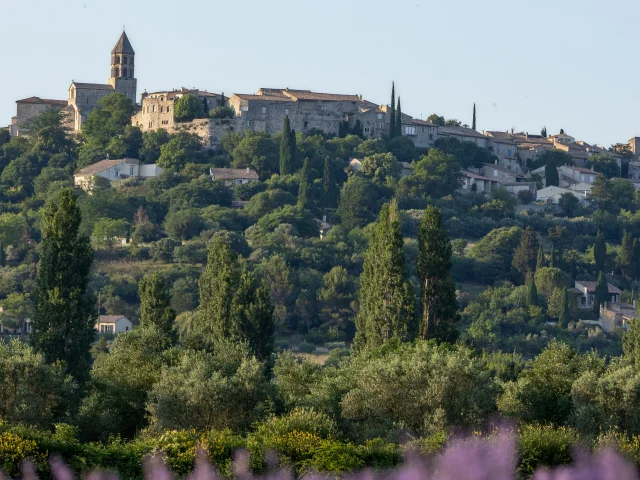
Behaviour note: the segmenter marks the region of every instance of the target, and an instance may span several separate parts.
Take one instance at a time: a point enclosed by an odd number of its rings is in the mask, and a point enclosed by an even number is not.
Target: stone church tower
[[[125,32],[123,32],[111,53],[111,77],[108,82],[116,92],[123,93],[135,104],[137,97],[137,81],[134,75],[135,61],[135,53]]]

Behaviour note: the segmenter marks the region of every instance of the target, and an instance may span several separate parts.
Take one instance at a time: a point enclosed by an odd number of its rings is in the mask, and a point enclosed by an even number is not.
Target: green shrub
[[[308,343],[305,341],[306,342],[302,342],[299,346],[299,351],[302,353],[313,353],[316,351],[316,347],[314,344]]]
[[[301,470],[309,470],[323,473],[323,472],[340,474],[354,471],[363,467],[365,463],[359,455],[358,449],[352,445],[329,440],[325,440],[316,447],[310,460],[302,461],[300,467]]]
[[[555,427],[551,425],[524,425],[520,432],[518,442],[519,465],[518,471],[522,476],[529,478],[538,466],[554,467],[571,463],[571,448],[576,444],[578,437],[577,432],[571,428],[561,427]]]

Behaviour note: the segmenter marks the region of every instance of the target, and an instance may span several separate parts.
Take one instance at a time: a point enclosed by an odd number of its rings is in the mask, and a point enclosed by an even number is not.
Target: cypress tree
[[[640,242],[638,239],[634,239],[633,244],[633,259],[632,264],[633,270],[633,278],[635,279],[640,278]]]
[[[414,313],[414,298],[411,284],[407,279],[404,264],[403,240],[400,231],[400,224],[397,206],[394,200],[392,203],[383,205],[368,249],[365,255],[363,271],[360,278],[361,287],[359,293],[360,309],[356,318],[356,335],[354,341],[354,349],[375,348],[394,338],[407,339],[413,323]]]
[[[535,282],[534,275],[529,273],[527,281],[527,287],[526,305],[530,307],[538,305],[538,297],[537,288]]]
[[[395,105],[395,82],[392,83],[392,88],[391,101],[389,113],[390,120],[389,133],[389,139],[395,138],[396,130]]]
[[[542,248],[542,245],[539,245],[538,250],[536,264],[536,270],[546,267],[545,262],[544,252]]]
[[[594,249],[593,252],[596,269],[596,272],[604,271],[606,260],[607,251],[606,250],[606,242],[600,230],[598,231],[594,245]]]
[[[86,380],[89,372],[91,355],[90,350],[95,334],[94,327],[96,318],[95,299],[87,290],[90,270],[93,259],[93,252],[88,237],[79,235],[81,215],[74,192],[69,188],[62,188],[54,200],[50,201],[45,208],[42,224],[42,241],[40,245],[40,260],[36,277],[35,296],[35,311],[32,328],[31,340],[35,350],[43,354],[47,362],[63,361],[68,373],[79,381]]]
[[[290,138],[291,163],[291,167],[293,171],[297,170],[298,166],[297,151],[297,140],[296,133],[295,129],[291,129]]]
[[[291,131],[290,124],[289,116],[285,116],[283,132],[281,139],[280,148],[280,175],[287,175],[291,173],[292,159]]]
[[[547,131],[546,126],[541,129],[541,136],[545,138],[547,137]]]
[[[398,97],[397,107],[396,114],[396,125],[395,123],[396,131],[395,136],[398,137],[402,136],[402,114],[400,97]]]
[[[200,325],[199,331],[204,341],[209,345],[214,345],[218,340],[231,337],[233,331],[231,323],[232,303],[238,289],[241,274],[237,256],[222,238],[216,238],[209,247],[207,264],[199,280],[200,304],[200,313],[199,317]]]
[[[209,109],[208,104],[206,98],[203,98],[202,102],[203,106],[202,111],[203,109],[203,115],[206,117],[210,116],[209,115]]]
[[[558,321],[559,325],[563,328],[567,328],[570,320],[571,314],[569,306],[569,296],[568,291],[565,286],[562,291],[562,296],[561,300],[560,313]]]
[[[419,329],[419,337],[425,339],[435,339],[439,342],[455,342],[456,332],[455,325],[459,319],[458,308],[455,290],[455,285],[450,276],[452,248],[448,238],[448,233],[442,224],[442,217],[440,211],[432,206],[428,206],[419,227],[418,236],[419,249],[418,264],[418,275],[420,280],[422,313]]]
[[[476,105],[474,102],[473,108],[473,112],[472,127],[473,130],[476,130]]]
[[[618,260],[622,275],[628,280],[632,280],[635,276],[634,255],[634,241],[630,233],[625,230],[623,234],[623,238]]]
[[[603,271],[599,271],[596,287],[593,309],[594,313],[599,314],[601,306],[605,305],[608,299],[608,284],[605,277]]]
[[[559,186],[559,176],[557,168],[553,160],[549,160],[545,166],[545,172],[546,186]]]
[[[0,267],[1,267],[5,266],[6,262],[6,257],[4,244],[0,240]]]
[[[300,177],[298,195],[298,205],[304,208],[308,208],[310,200],[309,197],[310,184],[309,183],[309,160],[307,157],[304,162],[303,167],[300,173]]]
[[[140,281],[138,289],[140,300],[140,324],[142,328],[151,325],[155,325],[170,339],[175,342],[174,322],[176,314],[170,303],[170,296],[163,279],[155,272],[146,276]]]
[[[630,322],[628,331],[624,334],[623,341],[623,359],[633,365],[636,369],[640,367],[640,322],[636,321]]]
[[[337,204],[338,196],[338,192],[335,181],[334,182],[332,171],[330,157],[325,157],[324,162],[323,175],[322,179],[323,195],[323,204],[325,208],[335,208]]]
[[[531,227],[527,227],[521,237],[520,245],[515,249],[512,263],[515,268],[521,273],[524,279],[531,272],[535,271],[539,247],[539,245],[535,231]]]

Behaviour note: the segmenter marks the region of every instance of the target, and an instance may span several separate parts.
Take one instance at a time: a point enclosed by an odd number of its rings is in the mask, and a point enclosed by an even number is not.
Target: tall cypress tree
[[[536,270],[546,267],[545,262],[544,252],[542,248],[542,245],[539,245],[538,250],[536,262]]]
[[[396,130],[395,105],[395,82],[392,83],[392,88],[391,101],[389,113],[390,120],[389,133],[389,139],[395,138]]]
[[[31,339],[36,351],[43,353],[47,362],[64,361],[67,372],[79,381],[87,380],[90,366],[90,350],[95,334],[94,327],[96,318],[95,299],[87,290],[90,269],[93,261],[93,252],[88,237],[79,235],[81,215],[74,192],[69,188],[62,188],[56,198],[48,203],[45,209],[42,224],[42,241],[40,245],[40,260],[36,277],[35,296],[35,312],[32,327]]]
[[[473,108],[473,112],[472,127],[473,130],[476,130],[476,105],[474,102]]]
[[[599,313],[601,306],[605,305],[608,299],[608,282],[607,282],[603,271],[599,271],[598,277],[596,285],[594,302],[593,309],[594,313]]]
[[[402,136],[402,114],[400,97],[398,97],[396,115],[396,125],[395,123],[396,131],[395,136],[398,137]]]
[[[535,271],[539,247],[539,245],[535,231],[531,227],[527,227],[521,237],[521,241],[519,245],[515,250],[512,262],[513,266],[521,273],[524,279],[531,272]]]
[[[304,162],[303,167],[300,173],[300,177],[298,195],[298,205],[304,208],[308,208],[310,203],[309,194],[310,189],[309,178],[309,160],[307,157]]]
[[[292,159],[291,130],[290,125],[290,121],[288,116],[289,115],[285,116],[284,125],[280,146],[280,175],[287,175],[291,173]]]
[[[354,342],[355,350],[369,347],[376,348],[392,338],[407,339],[413,326],[414,312],[414,298],[411,284],[407,278],[404,266],[403,240],[400,231],[400,223],[397,205],[394,201],[383,206],[368,249],[365,255],[363,271],[360,278],[361,286],[359,293],[360,309],[356,318],[356,336]]]
[[[237,256],[222,238],[216,238],[209,247],[207,264],[199,280],[200,303],[199,326],[199,332],[205,342],[211,346],[221,339],[232,337],[233,329],[231,323],[232,303],[238,289],[241,273]]]
[[[541,136],[545,138],[547,137],[547,131],[546,126],[541,129]]]
[[[175,342],[174,322],[176,314],[170,303],[170,296],[167,288],[164,282],[158,273],[154,272],[144,277],[140,282],[138,288],[140,300],[140,324],[142,328],[151,325],[156,325],[165,334],[167,338]]]
[[[557,168],[553,160],[549,160],[545,166],[545,174],[546,186],[559,186],[559,176]]]
[[[607,251],[606,250],[606,242],[600,230],[598,230],[594,245],[594,249],[593,252],[596,269],[597,272],[604,271],[606,260]]]
[[[338,201],[338,190],[333,177],[330,158],[327,156],[324,160],[324,164],[322,181],[323,195],[323,206],[326,208],[336,208]]]
[[[420,280],[422,313],[419,331],[419,336],[424,339],[435,339],[439,342],[451,342],[455,340],[456,334],[455,325],[459,319],[458,307],[455,290],[455,285],[450,276],[452,248],[448,238],[448,233],[442,224],[442,217],[440,211],[432,206],[428,206],[419,227],[418,236],[419,249],[418,264],[418,275]]]
[[[538,297],[537,288],[535,282],[534,275],[530,273],[527,279],[527,288],[526,305],[530,307],[538,305]]]
[[[6,260],[5,248],[3,243],[4,242],[0,241],[0,267],[1,267],[5,266]]]
[[[292,171],[297,170],[299,166],[298,163],[297,141],[296,133],[295,129],[291,129],[290,138],[291,163],[291,167]]]
[[[563,328],[567,328],[571,317],[571,312],[569,306],[569,295],[566,286],[562,289],[562,296],[561,301],[560,312],[558,321],[559,325]]]
[[[634,241],[630,233],[625,230],[623,236],[621,247],[618,260],[622,275],[628,280],[632,280],[635,276],[634,255]]]

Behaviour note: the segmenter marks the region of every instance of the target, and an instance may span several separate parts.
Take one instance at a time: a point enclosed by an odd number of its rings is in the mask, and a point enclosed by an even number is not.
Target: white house
[[[95,324],[95,329],[99,334],[110,333],[120,333],[130,331],[132,330],[132,323],[125,316],[119,315],[100,315]]]
[[[210,174],[213,180],[223,180],[226,186],[246,184],[260,179],[257,172],[248,167],[244,169],[220,168],[210,168]]]
[[[538,202],[544,202],[554,204],[558,204],[559,200],[562,195],[566,193],[570,193],[574,195],[579,200],[584,204],[586,204],[587,198],[586,194],[566,188],[555,186],[550,186],[539,190],[538,189],[536,198]]]
[[[140,159],[124,158],[122,159],[112,160],[106,159],[86,167],[74,174],[74,184],[86,190],[91,188],[95,177],[99,177],[104,178],[110,181],[115,181],[130,177],[135,177],[146,178],[155,177],[162,173],[162,168],[154,164],[140,164]]]
[[[588,309],[593,307],[597,282],[593,281],[589,281],[575,280],[575,288],[570,291],[578,296],[578,304],[579,308]],[[608,282],[608,295],[607,302],[615,304],[619,303],[621,292],[618,288]]]

